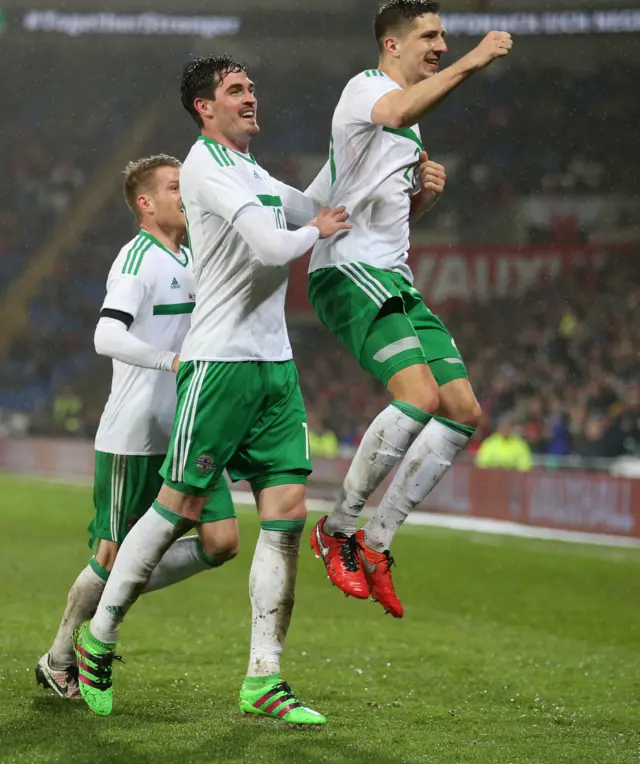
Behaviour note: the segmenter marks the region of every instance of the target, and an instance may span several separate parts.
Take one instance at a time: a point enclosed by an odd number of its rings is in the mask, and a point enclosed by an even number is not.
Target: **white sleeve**
[[[265,207],[246,206],[241,212],[236,215],[233,226],[240,234],[263,265],[281,267],[302,256],[314,246],[319,236],[319,230],[314,226],[304,226],[293,232],[276,228],[274,217]]]
[[[120,361],[129,365],[166,371],[170,372],[175,353],[158,349],[146,343],[128,332],[126,325],[118,319],[106,317],[101,317],[98,322],[94,337],[94,345],[97,353]],[[128,310],[121,308],[114,308],[118,310]]]
[[[349,83],[348,90],[348,97],[344,99],[346,115],[352,123],[366,124],[370,125],[374,124],[371,117],[373,108],[379,99],[390,92],[401,89],[399,85],[385,75],[377,75],[373,74],[367,77],[366,74],[361,74]]]
[[[299,227],[304,225],[314,218],[322,205],[317,202],[313,197],[290,186],[272,178],[272,180],[277,188],[282,204],[287,222]]]
[[[331,187],[331,176],[330,161],[328,160],[305,191],[305,195],[315,200],[320,207],[327,206]]]
[[[201,205],[207,211],[220,216],[232,225],[239,212],[248,206],[260,206],[259,200],[242,175],[242,170],[236,167],[217,167],[213,160],[203,165],[202,172],[199,176],[201,182],[199,188]]]
[[[141,307],[146,300],[148,288],[141,275],[131,275],[118,272],[115,276],[110,275],[107,285],[107,293],[102,306],[102,310],[107,309],[123,312],[128,314],[135,320]]]

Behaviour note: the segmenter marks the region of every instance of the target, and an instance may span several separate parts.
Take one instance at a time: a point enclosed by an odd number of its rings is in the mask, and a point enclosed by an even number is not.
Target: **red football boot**
[[[388,550],[378,552],[368,547],[364,540],[364,530],[357,530],[355,537],[361,554],[364,561],[362,565],[369,587],[369,592],[372,598],[380,603],[386,611],[396,618],[401,618],[404,613],[403,606],[395,592],[390,569],[394,562]]]
[[[310,544],[315,553],[316,557],[321,558],[325,565],[328,576],[332,582],[346,594],[361,599],[365,599],[370,595],[369,586],[363,570],[354,536],[348,538],[345,534],[337,533],[333,536],[325,533],[323,529],[327,516],[323,516],[313,529],[310,536]]]

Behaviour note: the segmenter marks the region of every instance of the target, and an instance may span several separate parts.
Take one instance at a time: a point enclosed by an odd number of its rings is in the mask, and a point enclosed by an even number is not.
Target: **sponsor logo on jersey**
[[[215,468],[215,464],[211,456],[207,454],[204,454],[196,459],[195,463],[198,470],[201,476],[205,476],[211,474]]]
[[[171,289],[176,289],[180,288],[180,285],[176,278],[174,277],[171,283]]]

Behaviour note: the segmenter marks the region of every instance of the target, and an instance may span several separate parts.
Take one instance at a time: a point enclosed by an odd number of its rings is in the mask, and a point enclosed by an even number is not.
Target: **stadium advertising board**
[[[640,480],[576,470],[555,472],[538,470],[527,473],[499,470],[480,470],[470,465],[456,464],[418,510],[514,522],[543,528],[625,536],[640,538]],[[14,473],[33,474],[62,479],[67,478],[90,481],[93,475],[94,455],[92,443],[79,440],[26,438],[0,440],[0,468]],[[316,458],[314,462],[314,471],[309,482],[309,495],[314,498],[334,499],[349,465],[346,459],[329,460]],[[384,486],[372,498],[372,503],[380,500]]]
[[[528,246],[500,247],[454,246],[416,246],[411,249],[409,259],[414,275],[414,283],[424,296],[428,305],[436,310],[458,302],[485,301],[491,299],[524,294],[529,289],[558,276],[570,265],[582,261],[597,261],[614,251],[625,252],[625,247],[572,246],[544,247]],[[312,310],[307,298],[307,260],[292,263],[288,302],[288,309],[304,313]]]

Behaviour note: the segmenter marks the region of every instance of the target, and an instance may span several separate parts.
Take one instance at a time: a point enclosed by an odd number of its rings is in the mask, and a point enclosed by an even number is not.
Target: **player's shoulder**
[[[386,85],[390,87],[400,87],[380,69],[368,69],[360,72],[350,79],[345,86],[344,91],[352,91],[370,88],[379,88]]]
[[[226,171],[243,171],[245,163],[251,161],[243,155],[205,136],[200,136],[191,149],[182,167],[182,174],[186,177],[219,171],[224,175]]]
[[[137,235],[123,246],[120,250],[112,266],[109,276],[109,280],[123,275],[143,278],[148,275],[150,261],[148,254],[156,245],[153,239],[141,230]]]

